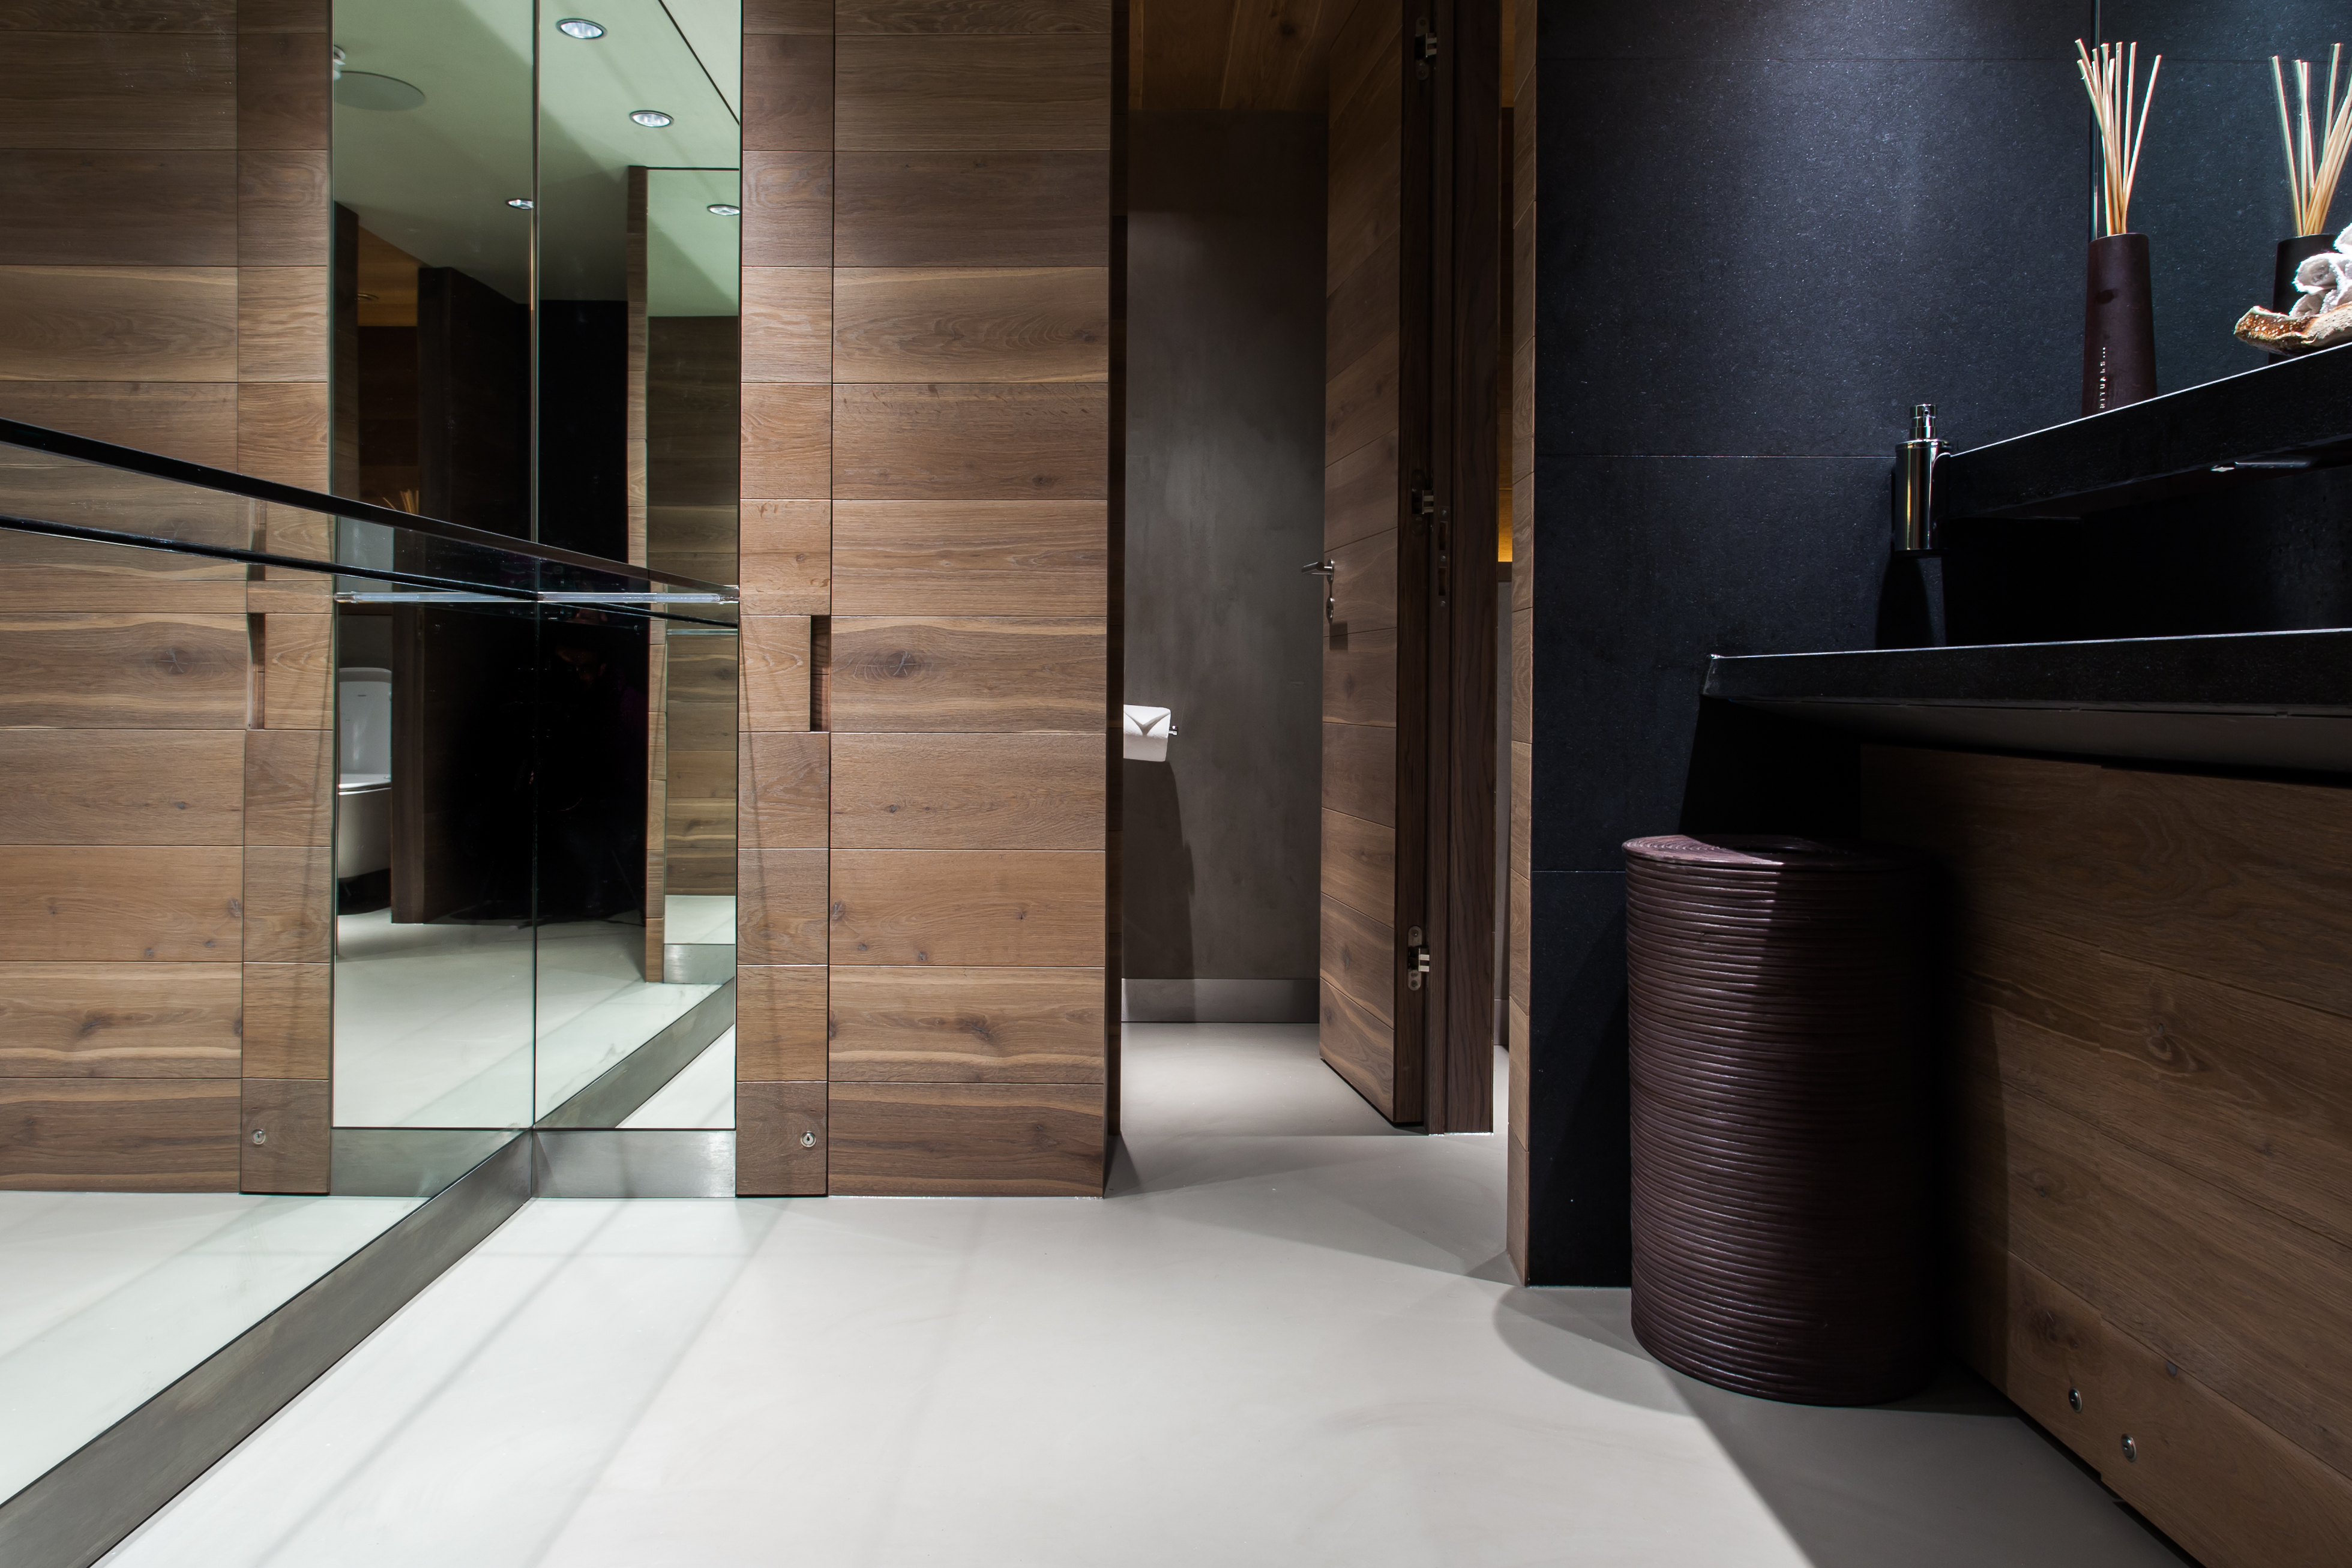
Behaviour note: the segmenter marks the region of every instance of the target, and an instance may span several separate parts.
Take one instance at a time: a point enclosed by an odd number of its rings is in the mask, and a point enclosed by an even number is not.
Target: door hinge
[[[1437,57],[1439,46],[1437,33],[1429,20],[1423,18],[1417,21],[1412,56],[1416,65],[1416,76],[1424,80],[1430,76],[1432,64]]]
[[[1433,968],[1433,954],[1424,942],[1422,927],[1414,926],[1409,929],[1404,956],[1408,988],[1414,991],[1422,988],[1423,978]]]

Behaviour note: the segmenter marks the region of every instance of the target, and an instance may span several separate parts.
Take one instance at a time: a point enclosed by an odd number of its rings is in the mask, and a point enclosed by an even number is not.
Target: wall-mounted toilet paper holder
[[[1172,721],[1172,711],[1167,708],[1135,705],[1123,705],[1123,757],[1129,760],[1166,761],[1168,740],[1176,734]]]

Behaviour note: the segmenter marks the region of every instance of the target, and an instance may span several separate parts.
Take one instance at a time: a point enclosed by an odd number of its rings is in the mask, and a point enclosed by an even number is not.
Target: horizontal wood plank
[[[738,776],[743,794],[740,835],[746,850],[823,848],[827,842],[828,807],[833,787],[829,769],[833,737],[821,732],[746,734],[741,737]]]
[[[832,609],[832,505],[823,500],[759,500],[744,503],[740,517],[740,560],[741,612],[745,614],[824,615]]]
[[[828,1145],[825,1084],[820,1081],[739,1082],[736,1092],[737,1147],[737,1195],[743,1197],[822,1196],[825,1193]]]
[[[0,266],[218,267],[236,265],[236,154],[225,150],[178,152],[14,148],[0,152],[0,208],[12,215],[0,235]]]
[[[1108,496],[1109,400],[1107,387],[1093,383],[842,385],[833,392],[835,500],[1100,500]]]
[[[833,380],[834,272],[823,267],[746,267],[741,268],[741,380],[746,382],[827,383]]]
[[[328,731],[333,725],[334,659],[332,614],[269,613],[263,617],[263,716],[268,728],[303,731]]]
[[[1333,375],[1325,388],[1325,460],[1328,466],[1387,438],[1400,428],[1400,372],[1398,340],[1392,334]]]
[[[0,147],[162,151],[225,150],[236,146],[236,38],[227,33],[58,31],[13,31],[9,36],[11,89],[0,105]]]
[[[1108,263],[1109,160],[1104,151],[991,152],[844,152],[837,156],[834,235],[839,265],[845,267],[1099,267]]]
[[[1108,737],[1100,734],[840,734],[835,737],[830,842],[835,849],[992,849],[1101,850],[1105,844]]]
[[[0,950],[15,961],[145,961],[235,964],[241,957],[242,852],[234,846],[133,847],[20,846],[0,856]]]
[[[1399,528],[1400,487],[1398,482],[1396,437],[1392,434],[1354,450],[1325,469],[1325,544],[1328,551]]]
[[[1353,1000],[1370,1016],[1384,1023],[1393,1019],[1397,980],[1400,971],[1397,932],[1391,925],[1350,908],[1327,894],[1321,903],[1318,970],[1324,981]]]
[[[835,970],[829,1007],[828,1076],[835,1082],[1100,1082],[1105,1061],[1105,983],[1100,970],[1052,968],[903,968],[844,967]]]
[[[331,264],[331,204],[328,151],[319,148],[240,151],[236,155],[236,238],[238,264],[248,267],[324,267]]]
[[[66,730],[0,729],[0,797],[8,802],[0,821],[0,844],[238,844],[244,838],[244,734],[236,730]]]
[[[0,963],[0,1078],[55,1077],[222,1078],[237,1076],[240,1058],[240,981],[234,966],[192,963]]]
[[[1322,1059],[1385,1117],[1395,1120],[1398,1111],[1394,1091],[1394,1027],[1326,979],[1318,981],[1318,1042]]]
[[[1327,810],[1339,811],[1392,828],[1396,823],[1396,730],[1394,727],[1325,723],[1322,727],[1321,805]]]
[[[242,729],[247,721],[248,647],[245,616],[237,615],[20,612],[0,616],[0,727],[140,729]]]
[[[1327,639],[1322,665],[1323,693],[1322,716],[1327,723],[1363,726],[1393,726],[1397,723],[1398,632],[1394,627],[1361,632],[1334,626]]]
[[[243,1072],[255,1078],[325,1079],[331,1072],[332,965],[329,963],[247,963],[243,968]]]
[[[739,1081],[821,1080],[825,1076],[827,969],[822,966],[772,966],[743,963],[737,969],[737,1008],[736,1073]]]
[[[249,963],[313,964],[328,962],[331,956],[334,885],[331,845],[276,847],[248,846],[244,852],[244,959]]]
[[[835,99],[834,39],[824,34],[746,34],[742,35],[741,83],[742,94],[741,144],[744,151],[828,151],[834,144]]]
[[[1331,580],[1332,604],[1328,625],[1334,639],[1395,627],[1399,624],[1397,533],[1391,529],[1330,550],[1329,555],[1336,568]]]
[[[740,480],[745,497],[821,500],[828,496],[833,483],[832,393],[824,386],[780,383],[744,383],[741,389],[742,439]]]
[[[842,37],[835,43],[835,145],[845,152],[1108,150],[1112,119],[1109,37],[1097,34],[1029,37]]]
[[[832,853],[832,962],[836,965],[1040,967],[1100,968],[1105,956],[1105,857],[1091,852],[836,851]]]
[[[1324,894],[1382,926],[1394,927],[1396,835],[1394,829],[1328,809],[1321,812],[1320,862]]]
[[[842,269],[835,274],[832,379],[844,382],[1043,382],[1105,381],[1109,370],[1108,280],[1106,268],[959,267]]]
[[[123,381],[219,382],[236,380],[237,274],[233,268],[90,267],[0,267],[0,379],[85,382]]]
[[[248,730],[244,736],[245,842],[276,846],[331,843],[336,779],[336,736],[331,728],[312,730]]]
[[[306,1080],[245,1078],[240,1086],[241,1125],[237,1146],[240,1164],[239,1190],[253,1193],[323,1194],[329,1190],[331,1160],[331,1084],[324,1077]]]
[[[740,643],[745,728],[755,731],[805,731],[810,726],[811,657],[811,619],[798,616],[745,615],[740,622]]]
[[[737,854],[737,958],[741,965],[788,966],[821,964],[825,961],[828,921],[827,852],[821,848],[804,849],[741,849]]]
[[[1004,617],[835,616],[832,624],[828,725],[836,731],[1097,730],[1105,726],[1107,634],[1102,621]]]
[[[0,1188],[155,1192],[231,1192],[237,1189],[239,1172],[239,1082],[236,1079],[0,1078]]]
[[[879,1196],[1097,1196],[1103,1188],[1106,1149],[1103,1088],[1096,1083],[1066,1085],[976,1083],[834,1083],[828,1095],[828,1129],[832,1145],[827,1186],[832,1194]]]
[[[844,501],[833,508],[832,607],[839,614],[1042,614],[1066,617],[1104,614],[1108,598],[1108,507],[1101,501]]]
[[[741,259],[742,267],[825,267],[834,263],[834,154],[822,151],[757,151],[747,147],[742,152],[743,219]]]
[[[1031,35],[1066,33],[1109,33],[1113,11],[1107,0],[837,0],[835,21],[840,34]]]

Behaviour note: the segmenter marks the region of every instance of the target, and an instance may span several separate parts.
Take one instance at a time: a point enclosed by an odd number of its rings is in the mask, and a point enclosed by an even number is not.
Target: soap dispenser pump
[[[1946,444],[1936,435],[1936,404],[1922,403],[1912,406],[1911,437],[1899,445],[1894,483],[1893,517],[1895,553],[1902,555],[1935,554],[1938,547],[1933,508],[1933,473]]]

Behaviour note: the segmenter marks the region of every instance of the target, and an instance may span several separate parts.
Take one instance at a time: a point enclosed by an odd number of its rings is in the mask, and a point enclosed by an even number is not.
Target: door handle
[[[1300,569],[1302,574],[1314,574],[1323,577],[1326,618],[1328,622],[1335,617],[1335,594],[1336,559],[1327,557],[1317,561],[1308,563]]]

